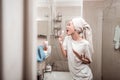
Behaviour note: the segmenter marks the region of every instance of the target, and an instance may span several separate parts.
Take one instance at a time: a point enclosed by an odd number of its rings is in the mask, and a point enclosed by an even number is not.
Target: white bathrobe
[[[115,29],[114,41],[115,43],[115,49],[119,49],[120,47],[120,26],[118,24]]]

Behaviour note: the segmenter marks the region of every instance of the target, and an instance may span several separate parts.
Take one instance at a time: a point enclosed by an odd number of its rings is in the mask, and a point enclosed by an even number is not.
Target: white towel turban
[[[93,53],[94,53],[93,47],[92,36],[92,30],[90,26],[83,18],[79,17],[77,18],[73,18],[72,21],[75,28],[75,30],[80,31],[80,33],[82,29],[82,37],[87,40],[90,44],[92,54]]]

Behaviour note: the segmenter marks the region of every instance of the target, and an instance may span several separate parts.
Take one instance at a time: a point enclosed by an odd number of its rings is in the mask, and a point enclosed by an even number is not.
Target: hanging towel
[[[40,62],[44,60],[46,56],[45,55],[43,48],[43,46],[38,46],[37,51],[37,61]]]
[[[118,24],[115,28],[115,33],[114,37],[115,47],[114,45],[115,49],[119,49],[120,47],[120,26]]]

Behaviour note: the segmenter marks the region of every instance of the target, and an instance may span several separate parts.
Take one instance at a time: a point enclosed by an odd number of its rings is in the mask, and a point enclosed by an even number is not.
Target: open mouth
[[[69,30],[66,30],[67,33]]]

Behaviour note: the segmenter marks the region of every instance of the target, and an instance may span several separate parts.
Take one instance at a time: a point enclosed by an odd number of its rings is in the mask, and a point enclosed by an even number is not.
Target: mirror
[[[48,45],[51,46],[51,51],[49,56],[44,58],[42,61],[38,61],[37,63],[38,67],[38,72],[37,70],[39,76],[38,77],[45,80],[71,80],[72,79],[70,74],[68,66],[68,62],[66,58],[65,59],[61,53],[61,50],[59,46],[58,40],[57,39],[59,35],[63,33],[64,30],[65,32],[66,27],[66,23],[68,23],[68,21],[75,17],[81,17],[83,12],[82,11],[83,5],[83,1],[81,0],[39,0],[38,2],[37,13],[38,17],[37,21],[38,33],[38,46],[42,44],[39,42],[48,41]],[[41,39],[41,38],[43,36],[47,38]],[[38,52],[39,54],[39,51]],[[59,76],[59,79],[58,78]]]

